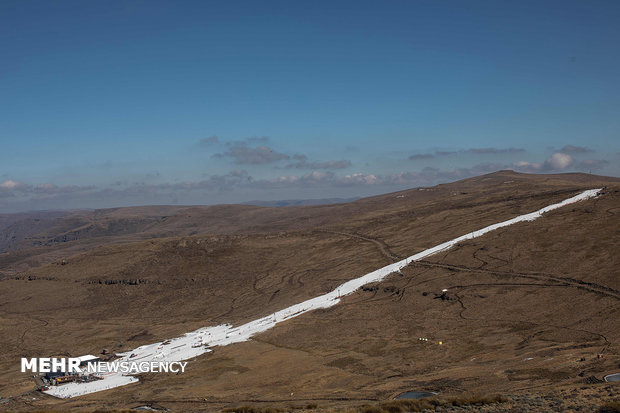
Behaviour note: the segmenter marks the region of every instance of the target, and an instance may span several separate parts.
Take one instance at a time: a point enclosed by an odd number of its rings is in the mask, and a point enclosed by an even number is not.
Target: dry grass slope
[[[24,215],[11,228],[10,217],[0,220],[15,238],[0,256],[0,392],[6,398],[0,410],[67,410],[126,409],[151,404],[179,411],[216,411],[241,405],[279,409],[317,404],[319,410],[357,409],[366,403],[371,409],[413,409],[415,404],[388,401],[405,390],[439,391],[443,400],[459,400],[465,394],[514,394],[508,402],[498,404],[494,410],[527,403],[552,409],[593,411],[617,396],[617,386],[598,382],[603,375],[619,371],[620,245],[620,179],[579,174],[534,176],[505,171],[431,188],[419,188],[338,205],[273,208],[246,206],[186,207],[149,207],[73,212],[61,216],[32,218],[46,220],[39,233]],[[69,400],[58,400],[33,392],[33,378],[17,372],[19,357],[99,353],[103,348],[118,351],[169,338],[206,325],[244,322],[328,291],[344,281],[467,232],[564,200],[586,188],[607,185],[607,195],[550,213],[539,220],[499,230],[412,265],[381,283],[361,289],[334,308],[309,313],[255,337],[249,342],[223,347],[190,362],[185,375],[145,375],[139,384]],[[436,298],[444,287],[450,291],[444,298]]]

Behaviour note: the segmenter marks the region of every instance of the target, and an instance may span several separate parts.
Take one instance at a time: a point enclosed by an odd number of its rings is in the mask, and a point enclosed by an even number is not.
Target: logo
[[[146,361],[129,361],[125,360],[107,361],[99,361],[95,358],[86,361],[82,358],[21,358],[21,372],[44,373],[91,374],[119,373],[124,374],[157,373],[163,372],[178,373],[183,373],[188,362]]]

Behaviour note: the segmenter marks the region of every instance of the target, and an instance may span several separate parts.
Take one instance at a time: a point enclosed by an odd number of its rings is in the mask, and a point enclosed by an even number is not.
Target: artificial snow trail
[[[302,302],[245,324],[235,327],[229,324],[201,328],[177,338],[142,346],[128,352],[119,354],[121,358],[114,361],[176,362],[190,359],[211,351],[210,347],[227,345],[249,340],[253,335],[266,331],[277,324],[313,310],[332,307],[340,302],[341,297],[351,294],[366,284],[381,281],[390,274],[398,272],[412,262],[446,250],[463,241],[473,239],[500,228],[520,222],[534,221],[545,213],[567,205],[597,196],[602,189],[590,189],[556,204],[549,205],[534,212],[518,216],[514,218],[482,228],[425,250],[409,257],[371,272],[361,277],[345,282],[328,293]],[[51,387],[44,393],[61,398],[69,398],[122,386],[139,381],[135,376],[118,373],[108,373],[103,379],[86,383],[74,382]]]

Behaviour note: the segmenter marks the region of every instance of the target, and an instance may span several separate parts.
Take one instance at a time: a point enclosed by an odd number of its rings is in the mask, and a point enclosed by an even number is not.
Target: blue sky
[[[87,208],[150,204],[207,204],[265,199],[353,197],[454,180],[504,168],[539,173],[581,171],[620,176],[620,4],[616,1],[194,1],[3,1],[0,7],[0,212],[40,209]]]

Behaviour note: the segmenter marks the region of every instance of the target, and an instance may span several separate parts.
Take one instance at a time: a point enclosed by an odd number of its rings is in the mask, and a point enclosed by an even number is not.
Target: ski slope
[[[119,354],[121,358],[117,361],[180,361],[187,360],[211,351],[210,347],[223,346],[249,340],[253,335],[266,331],[277,324],[313,310],[332,307],[340,302],[341,297],[351,294],[366,284],[383,280],[391,273],[398,272],[410,263],[446,250],[463,241],[479,237],[489,232],[521,222],[533,221],[548,212],[576,202],[596,197],[601,189],[591,189],[558,203],[547,206],[537,211],[519,216],[478,230],[453,239],[428,249],[397,262],[378,269],[363,276],[344,283],[328,293],[294,305],[269,315],[236,327],[229,324],[201,328],[177,338],[142,346],[128,352]],[[119,373],[108,373],[102,380],[86,383],[70,383],[49,388],[45,393],[60,398],[69,398],[122,386],[137,382],[136,377]]]

